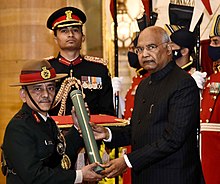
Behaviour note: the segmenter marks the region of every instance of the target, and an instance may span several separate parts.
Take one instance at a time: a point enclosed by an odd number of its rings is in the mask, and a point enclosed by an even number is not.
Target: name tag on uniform
[[[53,141],[51,140],[46,140],[44,141],[45,145],[54,145]]]
[[[81,80],[82,86],[84,89],[102,89],[102,79],[101,77],[87,76],[81,76]]]
[[[220,90],[220,83],[216,82],[211,82],[210,85],[210,94],[219,94]]]

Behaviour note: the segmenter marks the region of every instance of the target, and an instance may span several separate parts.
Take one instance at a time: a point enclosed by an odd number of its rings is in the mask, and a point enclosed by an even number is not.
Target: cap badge
[[[66,11],[65,12],[66,16],[66,20],[72,20],[72,11],[70,10]]]
[[[41,77],[44,79],[49,79],[51,77],[51,73],[50,72],[46,67],[45,65],[43,68],[42,66]]]

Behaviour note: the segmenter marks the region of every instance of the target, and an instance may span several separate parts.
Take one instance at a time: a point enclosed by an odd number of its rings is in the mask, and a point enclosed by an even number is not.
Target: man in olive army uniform
[[[53,119],[48,114],[55,96],[55,80],[65,77],[68,74],[56,74],[55,70],[51,66],[48,61],[44,60],[39,61],[30,61],[23,66],[20,75],[20,82],[10,86],[23,86],[20,90],[20,97],[23,102],[22,108],[20,110],[11,120],[8,125],[5,132],[3,146],[4,157],[7,164],[3,166],[3,170],[6,177],[7,184],[58,184],[63,183],[67,184],[80,183],[83,181],[100,181],[103,177],[93,171],[93,168],[97,166],[97,162],[86,166],[79,170],[74,170],[74,164],[79,150],[83,145],[83,141],[78,132],[73,125],[65,136],[60,131]]]
[[[70,76],[72,76],[80,80],[85,94],[85,100],[87,103],[91,114],[103,114],[114,115],[113,96],[113,91],[112,87],[111,80],[107,66],[107,62],[101,58],[90,56],[82,56],[80,53],[81,45],[85,40],[85,36],[83,33],[82,27],[86,20],[86,15],[80,10],[74,7],[65,7],[58,10],[51,14],[47,21],[47,28],[54,31],[54,36],[55,41],[59,47],[60,51],[57,58],[53,58],[49,60],[50,64],[54,67],[57,73],[66,73]],[[72,102],[69,96],[66,103],[66,115],[71,115]],[[57,115],[57,110],[55,109],[52,113],[52,115]]]

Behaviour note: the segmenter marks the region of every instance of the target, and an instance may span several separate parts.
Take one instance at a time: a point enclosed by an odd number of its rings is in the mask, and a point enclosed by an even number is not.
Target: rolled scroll
[[[86,151],[88,155],[89,162],[92,163],[97,162],[102,163],[101,157],[100,156],[95,138],[91,127],[89,123],[89,117],[85,107],[85,104],[82,96],[82,92],[79,90],[73,90],[70,94],[70,96],[72,100],[72,102],[75,108],[76,115],[78,120],[79,126],[82,132],[82,136],[85,144]],[[98,166],[93,170],[97,173],[101,173],[100,172],[105,169],[100,166]]]

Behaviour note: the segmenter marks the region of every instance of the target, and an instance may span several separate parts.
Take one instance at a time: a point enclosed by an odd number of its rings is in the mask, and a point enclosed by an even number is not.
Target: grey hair
[[[162,41],[163,43],[167,43],[171,41],[169,36],[165,30],[164,31],[162,35]]]

